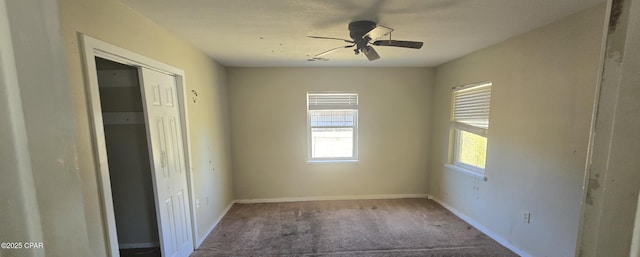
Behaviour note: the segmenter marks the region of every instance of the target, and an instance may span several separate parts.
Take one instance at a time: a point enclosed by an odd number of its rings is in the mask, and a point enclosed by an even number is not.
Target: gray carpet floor
[[[389,199],[383,200],[313,201],[305,202],[246,204],[235,204],[212,233],[205,240],[199,248],[190,257],[221,256],[371,256],[375,257],[398,256],[460,257],[465,256],[488,257],[507,257],[518,256],[457,217],[434,201],[426,199]]]

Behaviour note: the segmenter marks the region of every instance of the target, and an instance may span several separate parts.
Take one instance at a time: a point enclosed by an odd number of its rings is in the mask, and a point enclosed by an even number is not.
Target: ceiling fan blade
[[[330,37],[314,36],[308,36],[306,37],[317,39],[325,39],[338,40],[343,41],[349,43],[353,43],[355,42],[350,40],[339,38]]]
[[[380,57],[373,47],[369,46],[367,46],[362,49],[362,52],[365,54],[369,61],[373,61],[379,59]]]
[[[423,42],[411,41],[388,40],[387,40],[379,40],[374,42],[371,44],[378,46],[387,46],[402,47],[406,48],[419,49],[423,46]]]
[[[371,40],[374,40],[389,34],[395,30],[392,29],[384,26],[378,25],[377,26],[368,32],[362,37],[365,38],[368,36]]]
[[[349,45],[345,46],[342,46],[330,49],[330,50],[325,51],[318,54],[314,55],[314,57],[319,57],[336,51],[341,49],[350,48],[354,46],[355,45]]]

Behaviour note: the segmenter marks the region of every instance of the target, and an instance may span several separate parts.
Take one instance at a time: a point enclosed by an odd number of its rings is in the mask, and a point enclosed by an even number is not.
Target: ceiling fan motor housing
[[[375,28],[376,28],[377,24],[375,22],[364,20],[360,21],[356,21],[349,23],[348,28],[350,32],[350,37],[356,42],[360,41],[363,39],[364,35]]]

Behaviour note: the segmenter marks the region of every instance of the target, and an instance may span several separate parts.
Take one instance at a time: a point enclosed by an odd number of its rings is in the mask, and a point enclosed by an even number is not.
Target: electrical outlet
[[[523,222],[529,224],[530,224],[531,218],[531,213],[529,212],[524,212],[523,218]]]
[[[200,206],[200,202],[199,198],[197,199],[196,200],[196,208],[199,208]]]

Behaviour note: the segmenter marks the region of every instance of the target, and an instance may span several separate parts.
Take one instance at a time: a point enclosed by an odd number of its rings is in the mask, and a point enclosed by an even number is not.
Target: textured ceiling
[[[512,37],[553,22],[604,1],[600,0],[190,0],[186,1],[166,0],[120,0],[126,5],[200,49],[225,66],[433,66],[446,62]],[[315,54],[346,44],[340,41],[306,38],[311,35],[344,38],[349,39],[348,22],[356,20],[371,20],[395,30],[392,34],[392,39],[423,41],[425,46],[419,50],[379,46],[375,47],[382,59],[370,62],[363,55],[355,56],[351,49],[340,50],[325,56],[329,61],[306,61]]]

